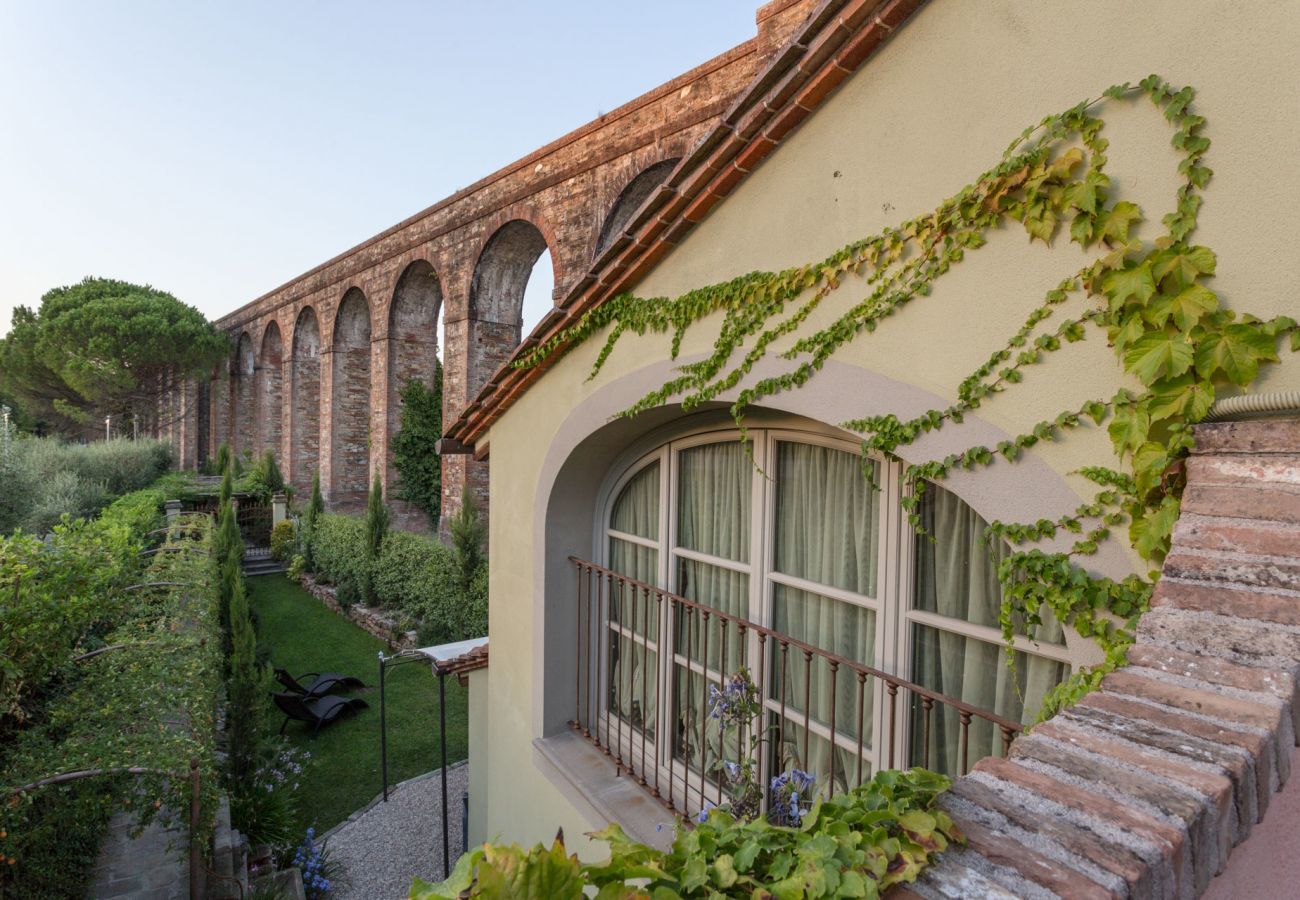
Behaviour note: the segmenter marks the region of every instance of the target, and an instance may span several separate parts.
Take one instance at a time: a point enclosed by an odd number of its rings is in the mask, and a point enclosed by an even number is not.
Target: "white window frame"
[[[749,429],[755,469],[751,482],[749,562],[742,563],[677,546],[677,502],[681,452],[689,448],[741,440],[735,427],[702,429],[661,441],[651,450],[631,457],[607,480],[598,503],[599,516],[594,525],[595,562],[608,568],[611,538],[657,551],[657,587],[678,595],[678,560],[690,560],[746,574],[750,594],[744,618],[771,628],[775,584],[780,584],[871,610],[876,617],[876,639],[871,666],[910,681],[914,627],[924,626],[1002,646],[1001,631],[914,608],[915,536],[901,502],[914,491],[903,480],[903,464],[871,454],[878,466],[879,510],[876,597],[871,597],[774,571],[777,443],[785,441],[823,447],[861,455],[861,443],[832,431],[777,425]],[[672,752],[673,682],[678,665],[715,679],[718,673],[673,651],[667,661],[663,651],[672,644],[672,612],[665,609],[659,617],[657,636],[645,636],[648,650],[656,654],[658,690],[654,739],[647,738],[647,759],[651,751],[661,779],[661,793],[667,794],[668,754]],[[609,527],[614,504],[629,481],[654,462],[659,464],[659,539],[644,538]],[[884,682],[873,678],[872,744],[864,747],[864,774],[888,767],[889,749],[879,738],[888,728],[888,702]],[[693,809],[703,802],[698,786],[699,773],[679,759],[672,765],[674,798]],[[1070,665],[1072,660],[1065,643],[1051,644],[1016,635],[1014,649]],[[894,760],[899,765],[907,764],[910,704],[902,703],[895,733]],[[603,743],[609,747],[617,735],[604,732],[606,722],[621,718],[616,710],[605,710],[607,694],[602,686],[597,723]],[[600,622],[602,671],[609,672],[607,628],[629,638],[633,632],[620,623]],[[622,719],[622,749],[636,757],[640,752],[640,729]],[[837,727],[835,745],[856,754],[856,740]],[[768,697],[767,685],[759,685],[765,708],[776,715],[780,712],[779,698]],[[808,729],[826,740],[829,728],[813,720]],[[750,659],[757,659],[757,636],[751,633]],[[795,715],[787,711],[786,719],[802,728]]]

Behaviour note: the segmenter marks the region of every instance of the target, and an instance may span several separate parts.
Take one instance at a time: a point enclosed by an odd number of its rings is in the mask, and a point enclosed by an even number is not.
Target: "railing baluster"
[[[865,719],[866,674],[862,672],[857,672],[858,708],[856,774],[855,779],[856,785],[861,785],[863,781],[863,762]]]
[[[694,737],[693,707],[694,703],[693,674],[691,664],[693,660],[695,615],[693,607],[686,607],[687,620],[685,629],[687,646],[686,661],[686,700],[687,708],[683,731],[685,738],[683,749],[684,772],[683,777],[683,806],[688,808],[690,804],[689,790],[691,757],[690,740]],[[689,816],[691,811],[687,808],[685,812]]]
[[[830,716],[830,770],[828,788],[829,797],[833,798],[835,786],[835,771],[837,747],[836,742],[836,719],[837,703],[836,686],[838,667],[838,663],[831,659],[829,663],[830,671],[830,690],[829,694],[831,703]]]
[[[667,743],[668,770],[668,803],[670,808],[676,809],[674,802],[674,780],[677,734],[677,717],[674,685],[676,677],[676,635],[675,628],[680,616],[676,599],[670,596],[668,603],[669,620],[661,622],[660,635],[661,658],[666,652],[667,656],[668,688],[669,707],[662,714],[667,727],[667,732],[662,738]],[[662,684],[662,679],[657,676],[657,684]]]
[[[592,706],[593,684],[592,655],[592,644],[593,618],[594,614],[592,593],[593,585],[593,571],[590,566],[586,566],[584,576],[587,588],[585,605],[587,609],[587,626],[581,637],[581,645],[586,664],[585,671],[584,687],[586,699],[586,713],[583,718],[583,733],[586,738],[591,739],[591,728],[594,718]]]
[[[575,663],[576,676],[575,681],[575,717],[572,724],[575,729],[580,727],[582,715],[581,698],[582,669],[581,665],[583,588],[582,567],[579,563],[576,567],[577,581],[576,603],[577,623],[575,637],[578,643],[578,654]]]
[[[922,737],[923,749],[923,759],[922,766],[929,769],[930,761],[930,728],[931,716],[933,705],[933,699],[927,696],[922,696],[923,720],[923,733]]]
[[[641,634],[642,646],[642,655],[640,664],[641,680],[641,760],[639,782],[642,786],[646,786],[646,749],[650,718],[647,703],[647,672],[650,668],[649,663],[649,613],[651,598],[650,590],[646,587],[644,595],[643,617]]]
[[[804,678],[805,682],[803,703],[804,719],[804,729],[801,762],[806,771],[811,765],[809,755],[810,733],[811,735],[810,721],[811,707],[810,703],[811,693],[811,662],[813,654],[806,648],[803,652],[805,667]]]
[[[706,772],[708,761],[707,724],[709,720],[708,697],[709,632],[710,610],[704,607],[699,622],[702,633],[702,651],[701,655],[702,669],[702,688],[703,692],[701,708],[699,716],[700,728],[700,771],[699,790],[701,809],[705,802]]]
[[[892,681],[887,681],[887,688],[889,699],[889,748],[888,753],[889,769],[895,769],[896,727],[896,716],[898,684]]]
[[[969,727],[971,720],[971,714],[964,710],[959,710],[959,716],[961,727],[960,758],[960,770],[958,774],[965,775],[968,770],[968,755]]]
[[[607,756],[611,756],[610,741],[611,737],[610,716],[610,677],[611,655],[605,645],[609,631],[609,625],[614,597],[614,573],[607,570],[605,576],[597,581],[602,586],[603,602],[603,610],[599,620],[600,626],[598,633],[601,639],[600,651],[603,673],[599,679],[601,704],[604,708],[604,741],[603,748]]]
[[[622,682],[626,680],[622,677],[630,670],[629,661],[623,658],[625,641],[623,635],[627,620],[625,605],[627,584],[623,578],[617,578],[618,629],[615,633],[615,646],[618,650],[617,657],[619,672],[615,675],[612,692],[617,699],[616,720],[617,735],[616,752],[616,761],[620,770],[624,764],[622,752],[624,741],[623,737],[624,723],[631,710],[626,709],[628,697]]]
[[[777,765],[779,770],[783,770],[785,765],[784,753],[786,748],[784,739],[786,724],[787,690],[788,674],[788,656],[789,642],[781,639],[781,666],[780,677],[781,687],[780,716],[778,724],[778,756]]]
[[[726,677],[725,672],[728,668],[727,653],[727,619],[719,618],[718,622],[720,631],[719,648],[719,675],[720,683],[724,681]],[[725,771],[720,772],[717,780],[718,798],[718,804],[721,805],[725,803],[724,791]],[[723,729],[719,727],[719,765],[727,758],[727,750],[724,743]],[[737,740],[741,739],[738,733],[743,723],[738,728]],[[738,742],[737,750],[738,756],[740,746]]]

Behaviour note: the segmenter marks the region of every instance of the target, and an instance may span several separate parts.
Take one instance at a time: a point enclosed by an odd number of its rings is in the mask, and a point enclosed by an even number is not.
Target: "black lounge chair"
[[[310,672],[300,676],[301,680],[312,679],[306,686],[283,668],[274,668],[275,678],[289,691],[306,699],[311,699],[326,695],[341,686],[346,689],[366,687],[360,678],[335,673],[318,673]]]
[[[286,717],[279,731],[282,735],[290,720],[297,720],[313,725],[312,737],[314,738],[322,726],[327,725],[349,711],[368,708],[368,704],[360,698],[346,698],[329,695],[309,699],[294,693],[274,693],[273,697],[277,706]]]

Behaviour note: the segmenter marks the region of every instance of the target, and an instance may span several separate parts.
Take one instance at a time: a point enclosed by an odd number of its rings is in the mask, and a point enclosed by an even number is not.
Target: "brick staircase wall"
[[[1193,898],[1206,894],[1247,896],[1224,888],[1231,851],[1261,830],[1278,853],[1258,854],[1266,862],[1248,874],[1255,896],[1297,896],[1300,889],[1286,874],[1300,855],[1300,829],[1265,816],[1288,780],[1300,721],[1296,692],[1300,645],[1300,419],[1198,425],[1181,515],[1150,611],[1143,617],[1126,667],[1105,678],[1099,690],[1014,742],[1008,758],[983,760],[940,801],[969,839],[966,847],[949,850],[912,885],[892,896],[948,897]],[[1288,807],[1296,809],[1295,789],[1287,792]]]

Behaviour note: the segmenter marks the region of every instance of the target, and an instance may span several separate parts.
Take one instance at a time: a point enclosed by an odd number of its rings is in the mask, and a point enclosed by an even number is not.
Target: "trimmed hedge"
[[[388,534],[372,572],[365,551],[365,522],[360,518],[325,513],[319,520],[311,536],[311,554],[317,576],[327,583],[363,585],[368,580],[381,607],[403,613],[419,623],[421,642],[439,643],[482,636],[487,633],[487,565],[480,563],[465,589],[453,550],[430,537],[396,530]]]

